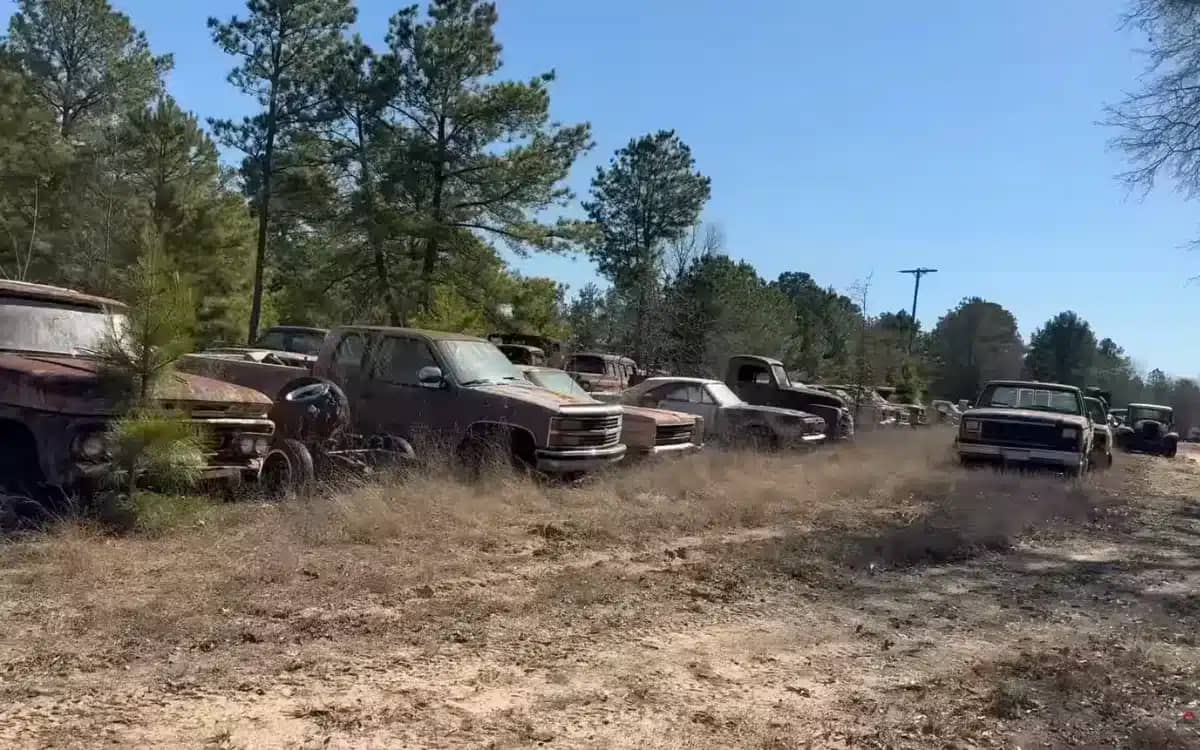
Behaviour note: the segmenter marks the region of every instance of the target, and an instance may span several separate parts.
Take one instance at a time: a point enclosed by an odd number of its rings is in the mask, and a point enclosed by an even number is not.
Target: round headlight
[[[97,460],[103,457],[106,451],[106,446],[102,435],[97,433],[86,437],[79,443],[79,452],[82,457],[89,460]]]
[[[255,449],[255,438],[248,436],[242,436],[238,442],[238,451],[243,455],[251,455]]]
[[[256,453],[260,455],[264,455],[268,452],[270,441],[264,437],[260,437],[255,440],[254,447]]]

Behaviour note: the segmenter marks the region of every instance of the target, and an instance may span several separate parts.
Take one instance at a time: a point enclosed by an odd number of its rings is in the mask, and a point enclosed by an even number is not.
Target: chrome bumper
[[[972,444],[957,443],[957,452],[961,458],[973,458],[1015,463],[1034,463],[1061,466],[1070,468],[1078,466],[1082,455],[1076,451],[1063,451],[1044,449],[1028,449]]]
[[[626,453],[626,446],[621,443],[611,447],[569,450],[551,449],[540,449],[536,451],[536,469],[547,474],[560,474],[595,471],[621,461]]]

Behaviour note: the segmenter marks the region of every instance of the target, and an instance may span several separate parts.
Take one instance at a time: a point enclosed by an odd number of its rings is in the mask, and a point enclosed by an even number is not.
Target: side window
[[[399,337],[386,337],[382,341],[375,357],[371,377],[393,384],[409,386],[419,386],[418,372],[425,366],[438,366],[425,341]]]
[[[707,388],[699,388],[701,399],[701,403],[708,405],[714,405],[717,403]]]
[[[332,368],[336,378],[344,382],[358,375],[361,371],[363,355],[365,350],[365,338],[359,334],[352,333],[347,335],[338,343],[333,356]]]
[[[702,400],[701,389],[693,384],[688,384],[669,388],[663,398],[664,401],[683,403],[701,403]]]

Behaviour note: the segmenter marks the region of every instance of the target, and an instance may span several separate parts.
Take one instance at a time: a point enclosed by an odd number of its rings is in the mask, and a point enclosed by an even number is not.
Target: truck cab
[[[853,416],[842,399],[830,393],[792,383],[783,365],[779,360],[754,355],[738,355],[728,361],[725,383],[742,399],[751,404],[777,407],[805,412],[821,417],[825,420],[827,438],[832,440],[853,438],[854,426]]]

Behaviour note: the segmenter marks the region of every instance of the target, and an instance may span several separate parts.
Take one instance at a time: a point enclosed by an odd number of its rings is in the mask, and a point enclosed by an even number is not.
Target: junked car
[[[206,352],[242,357],[265,363],[295,366],[312,367],[328,329],[300,326],[275,326],[265,330],[252,346],[242,347],[229,346],[211,348]]]
[[[1107,468],[1112,466],[1114,438],[1113,429],[1109,422],[1105,400],[1092,396],[1087,396],[1084,401],[1093,424],[1092,467],[1100,467]]]
[[[751,404],[801,411],[821,417],[826,425],[826,434],[830,441],[849,439],[854,436],[854,418],[843,399],[830,393],[792,382],[780,360],[752,355],[739,355],[730,358],[727,364],[725,383],[742,400]]]
[[[108,470],[111,460],[106,430],[120,415],[121,395],[106,386],[103,363],[98,353],[108,335],[125,323],[125,306],[117,301],[62,288],[12,281],[0,281],[0,515],[15,505],[31,508],[58,493],[87,496]],[[237,481],[257,478],[275,427],[267,415],[272,401],[254,390],[199,376],[177,373],[165,376],[155,385],[154,400],[161,408],[195,425],[207,446],[205,478]]]
[[[669,411],[625,404],[621,406],[623,417],[621,441],[628,449],[627,455],[650,456],[696,450],[703,445],[704,439],[703,417],[679,411]],[[565,371],[552,368],[526,366],[518,368],[529,381],[536,385],[561,394],[593,402],[597,401],[586,391]]]
[[[955,443],[956,452],[964,465],[984,462],[1025,466],[1043,465],[1060,469],[1071,475],[1078,476],[1086,472],[1090,464],[1093,436],[1092,425],[1080,390],[1074,386],[1030,381],[991,381],[984,387],[974,407],[963,414]]]
[[[819,445],[826,440],[825,420],[811,413],[775,407],[749,404],[736,395],[726,384],[714,379],[673,377],[652,377],[625,391],[621,397],[622,404],[685,412],[702,417],[706,439],[724,444],[765,449]]]
[[[567,359],[563,369],[569,373],[580,385],[584,390],[595,393],[617,394],[633,384],[637,378],[637,364],[630,358],[612,354],[588,352],[571,354]]]
[[[284,403],[298,389],[329,382],[345,393],[354,432],[369,441],[400,439],[417,453],[445,445],[474,465],[486,455],[501,457],[548,475],[575,475],[599,469],[622,460],[627,448],[620,442],[622,415],[620,407],[556,393],[531,385],[493,343],[468,335],[402,328],[349,326],[332,329],[326,338],[312,371],[194,354],[180,366],[274,394],[283,394]]]
[[[1129,404],[1125,422],[1117,428],[1116,439],[1118,447],[1129,452],[1143,452],[1169,457],[1176,455],[1179,436],[1174,427],[1174,412],[1171,406],[1138,403]]]

